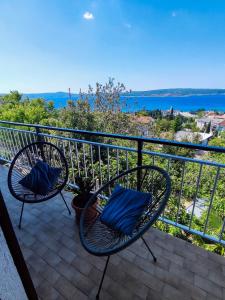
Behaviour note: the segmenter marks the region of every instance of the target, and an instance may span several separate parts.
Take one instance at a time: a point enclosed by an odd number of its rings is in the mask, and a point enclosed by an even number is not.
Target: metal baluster
[[[5,139],[4,130],[4,129],[1,130],[2,136],[2,140],[1,138],[2,142],[3,150],[3,155],[6,160],[8,160],[7,155],[7,148]]]
[[[27,133],[24,133],[24,138],[27,146],[29,143],[27,137]]]
[[[168,159],[167,166],[167,172],[169,175],[170,165],[171,161],[172,160]],[[162,214],[162,218],[165,218],[165,209],[164,209]]]
[[[120,150],[116,149],[116,153],[117,167],[117,175],[119,175],[119,151]]]
[[[2,153],[1,150],[2,148],[4,151],[3,140],[2,129],[0,129],[0,153]],[[0,154],[1,157],[3,155],[1,154]]]
[[[200,181],[202,172],[202,168],[203,166],[204,165],[200,164],[199,177],[198,175],[197,184],[195,196],[193,202],[193,207],[190,220],[189,229],[191,228],[192,221],[194,213],[195,206],[196,202],[199,189]]]
[[[91,161],[92,175],[94,181],[94,172],[95,174],[93,163],[93,147],[91,143],[90,146],[90,153]]]
[[[12,160],[15,155],[16,154],[15,149],[14,147],[15,143],[12,132],[11,130],[8,130],[8,135],[10,143],[9,142],[10,146],[11,158]]]
[[[35,142],[34,135],[34,131],[31,131],[30,136],[30,143],[31,143]]]
[[[6,155],[6,158],[9,160],[11,160],[10,153],[10,146],[9,148],[7,137],[6,130],[3,130],[4,137],[6,148],[6,153],[5,151]]]
[[[207,228],[208,222],[209,217],[212,206],[213,201],[215,192],[216,190],[217,183],[220,171],[220,166],[219,168],[218,166],[217,171],[214,182],[213,188],[210,199],[209,207],[207,212],[207,216],[204,228],[204,235],[205,233]]]
[[[152,170],[148,176],[149,178],[150,176],[150,184],[149,187],[150,185],[150,190],[153,195],[154,183],[154,173]],[[154,154],[152,157],[152,164],[154,167],[155,159]]]
[[[142,166],[143,157],[142,154],[143,147],[143,143],[142,141],[138,141],[137,150],[138,154],[137,159],[137,166],[140,167]],[[140,191],[141,187],[142,175],[142,171],[143,170],[139,169],[137,171],[137,190]]]
[[[79,153],[77,145],[77,142],[75,142],[75,152],[77,161],[78,173],[80,177],[81,172],[80,171],[80,164],[79,157]]]
[[[109,147],[107,147],[107,168],[108,178],[108,182],[110,179],[110,160]]]
[[[85,147],[84,143],[82,144],[83,154],[84,167],[85,173],[85,177],[87,177],[87,171],[86,160]]]
[[[66,152],[65,143],[67,141],[62,141],[62,147],[64,156],[67,160]],[[60,167],[62,167],[62,162],[60,159],[59,164],[60,162]],[[59,148],[60,148],[60,147],[59,146]]]
[[[18,132],[19,148],[20,149],[24,148],[23,147],[23,141],[21,132]]]
[[[3,133],[4,129],[1,129],[1,140],[0,138],[1,143],[2,144],[0,144],[2,148],[2,151],[1,154],[2,152],[1,156],[5,159],[7,159],[6,154],[6,148],[4,138],[4,134]]]
[[[31,133],[27,134],[28,145],[29,144],[31,143]]]
[[[12,145],[12,149],[13,157],[15,156],[19,149],[17,151],[16,144],[16,132],[14,131],[10,131],[9,133],[11,137],[13,147]]]
[[[69,142],[69,146],[70,158],[72,170],[73,179],[73,183],[75,184],[75,180],[74,167],[72,153],[71,146],[71,142]]]
[[[62,141],[63,153],[66,158],[66,156],[65,143],[66,142]]]
[[[126,154],[125,153],[126,157],[126,170],[130,169],[129,168],[128,155],[128,151],[125,152]],[[125,184],[127,184],[127,188],[129,188],[129,176],[127,173],[126,179],[127,183]]]
[[[100,179],[100,183],[102,186],[102,177],[101,162],[101,156],[100,149],[101,151],[100,146],[98,146],[98,150],[99,162],[99,167]]]
[[[178,223],[178,219],[180,211],[180,206],[181,200],[183,189],[184,180],[185,170],[185,162],[183,162],[183,165],[181,179],[181,183],[179,195],[178,202],[178,207],[176,219],[176,223]]]
[[[21,139],[22,143],[22,147],[23,149],[26,145],[23,134],[23,132],[21,132]]]
[[[15,142],[14,147],[14,153],[16,154],[19,150],[20,149],[18,145],[18,132],[13,131],[15,132],[13,133],[12,134],[14,138],[14,144]]]

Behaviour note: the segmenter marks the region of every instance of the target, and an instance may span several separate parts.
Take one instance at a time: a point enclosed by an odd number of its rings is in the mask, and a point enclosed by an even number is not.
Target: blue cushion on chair
[[[119,185],[117,185],[113,191],[110,198],[101,215],[101,221],[108,226],[126,235],[131,235],[144,210],[147,205],[151,203],[152,199],[151,194],[124,188]]]
[[[20,184],[29,189],[36,194],[45,195],[49,193],[54,187],[56,183],[61,172],[61,168],[55,168],[51,167],[46,163],[42,161],[38,161],[35,165],[31,170],[29,174],[25,176],[22,180],[19,181]]]

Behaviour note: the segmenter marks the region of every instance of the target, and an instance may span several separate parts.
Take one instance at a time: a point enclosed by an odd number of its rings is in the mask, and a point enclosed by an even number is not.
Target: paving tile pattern
[[[156,264],[140,239],[127,249],[111,257],[105,279],[101,296],[102,300],[120,299],[176,300],[182,299],[205,300],[225,299],[225,258],[209,252],[155,229],[151,229],[145,235],[146,240],[159,259]],[[69,216],[61,197],[56,197],[44,203],[31,205],[25,205],[22,230],[17,228],[21,204],[10,195],[6,184],[7,168],[0,167],[0,187],[2,191],[24,256],[40,300],[81,299],[94,299],[102,273],[106,258],[101,258],[89,255],[82,247],[80,241],[74,215]],[[66,199],[69,205],[71,196],[65,192]]]

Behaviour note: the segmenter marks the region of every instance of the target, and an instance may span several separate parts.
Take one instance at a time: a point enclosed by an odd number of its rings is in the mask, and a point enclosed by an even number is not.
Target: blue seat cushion
[[[124,188],[117,184],[111,195],[101,215],[100,220],[105,224],[111,228],[120,232],[126,235],[131,235],[137,224],[147,205],[149,205],[152,201],[151,194]]]
[[[45,195],[49,193],[54,187],[57,182],[59,176],[61,172],[61,169],[59,168],[50,167],[47,163],[44,162],[39,160],[31,170],[29,174],[28,174],[22,179],[19,182],[21,185],[27,188],[36,194]]]

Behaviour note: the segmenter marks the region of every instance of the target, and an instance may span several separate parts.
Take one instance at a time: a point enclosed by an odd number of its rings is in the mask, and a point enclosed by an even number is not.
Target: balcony
[[[0,158],[2,162],[0,169],[0,187],[2,191],[23,253],[40,299],[94,299],[104,265],[104,258],[100,258],[89,255],[82,247],[79,240],[78,230],[74,220],[74,216],[69,216],[61,199],[57,197],[44,203],[27,206],[25,210],[22,231],[17,228],[20,208],[21,204],[12,197],[7,188],[7,167],[17,151],[28,143],[40,139],[44,139],[58,145],[63,151],[68,160],[70,168],[70,177],[69,184],[75,185],[75,173],[82,173],[86,174],[90,171],[93,177],[97,177],[96,188],[120,172],[132,167],[134,163],[139,165],[147,163],[160,164],[170,173],[174,187],[170,201],[175,201],[175,206],[168,206],[157,225],[160,228],[172,227],[187,235],[192,235],[210,242],[216,242],[223,246],[225,242],[224,228],[225,224],[221,219],[218,226],[212,229],[211,218],[215,211],[215,200],[219,193],[218,188],[224,181],[224,165],[215,161],[201,160],[198,154],[193,158],[163,153],[163,145],[193,149],[199,151],[208,151],[224,153],[224,149],[219,148],[133,137],[118,136],[107,134],[92,133],[59,128],[19,124],[3,123],[0,129]],[[122,252],[112,256],[103,286],[102,299],[225,299],[225,258],[161,231],[153,227],[145,236],[158,256],[158,262],[154,263],[140,240]],[[185,176],[190,167],[193,172],[194,181]],[[158,151],[146,149],[145,144],[154,144]],[[205,176],[208,172],[212,174],[210,182],[205,182]],[[67,202],[71,202],[71,193],[64,192]],[[193,184],[191,191],[187,196],[187,185]],[[201,213],[205,214],[204,223],[200,222]],[[121,145],[120,141],[126,139],[127,145]],[[202,192],[204,183],[209,187]],[[186,219],[182,218],[182,213],[186,211]],[[177,175],[174,171],[174,167],[179,171]]]

